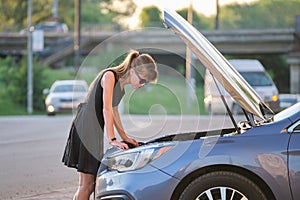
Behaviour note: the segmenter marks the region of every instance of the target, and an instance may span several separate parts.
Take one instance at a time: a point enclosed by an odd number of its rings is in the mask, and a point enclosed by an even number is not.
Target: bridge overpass
[[[267,29],[265,30],[242,30],[226,31],[222,30],[214,31],[203,31],[202,33],[223,55],[248,55],[271,54],[284,54],[288,56],[288,63],[290,64],[291,84],[291,93],[300,93],[300,50],[299,33],[295,33],[295,29]],[[152,54],[163,55],[169,52],[185,56],[186,47],[181,39],[169,30],[152,28],[140,30],[119,32],[85,32],[81,33],[81,54],[84,56],[88,54],[93,50],[97,49],[96,47],[100,45],[102,49],[111,48],[138,49],[148,49]],[[39,53],[45,63],[53,66],[58,64],[66,58],[74,55],[73,45],[74,37],[73,33],[45,33],[44,44],[44,51]],[[27,49],[27,34],[23,35],[19,33],[0,33],[0,56],[11,55],[20,56],[25,54]]]

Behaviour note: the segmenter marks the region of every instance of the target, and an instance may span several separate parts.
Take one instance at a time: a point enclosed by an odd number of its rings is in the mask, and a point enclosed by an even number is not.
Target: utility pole
[[[30,114],[32,114],[33,110],[33,105],[32,107],[33,102],[32,98],[33,94],[33,90],[32,65],[32,25],[32,1],[30,0],[28,0],[28,26],[27,50],[28,56],[27,81],[27,112]]]
[[[191,107],[191,105],[194,99],[195,93],[195,81],[192,74],[192,54],[191,50],[190,50],[187,45],[186,50],[186,79],[188,84],[187,85],[187,91],[186,100],[187,108],[190,109]],[[192,0],[190,0],[190,4],[188,8],[188,12],[187,19],[190,24],[194,23],[193,22],[193,11]]]
[[[52,20],[56,22],[58,21],[58,4],[57,0],[53,0],[52,13]]]
[[[81,56],[80,49],[80,45],[81,29],[81,25],[80,20],[81,22],[81,0],[74,0],[75,6],[75,10],[74,27],[74,53],[75,57],[74,66],[76,70],[78,70],[80,65],[80,54]]]
[[[219,28],[219,0],[216,0],[216,10],[215,25],[215,30],[218,30]]]
[[[187,45],[186,52],[186,79],[189,80],[191,76],[191,51],[188,47]],[[188,9],[187,18],[188,21],[191,25],[193,22],[193,12],[192,1],[190,1],[190,4]]]

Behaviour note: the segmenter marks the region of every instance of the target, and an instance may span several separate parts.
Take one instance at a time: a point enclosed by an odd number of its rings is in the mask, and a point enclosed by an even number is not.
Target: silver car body
[[[86,95],[88,90],[88,86],[86,82],[83,80],[56,80],[52,85],[50,89],[44,93],[48,94],[45,100],[45,104],[47,113],[49,115],[54,115],[57,113],[65,112],[69,112],[76,108],[84,99]]]

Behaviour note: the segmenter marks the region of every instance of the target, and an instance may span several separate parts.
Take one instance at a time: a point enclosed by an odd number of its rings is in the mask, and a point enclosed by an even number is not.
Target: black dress
[[[104,126],[105,125],[103,113],[103,89],[100,83],[103,75],[97,77],[90,86],[88,95],[87,96],[85,102],[79,105],[77,113],[73,121],[69,134],[62,161],[66,166],[70,167],[75,168],[80,172],[91,174],[96,176],[103,154]],[[121,90],[120,84],[117,78],[116,73],[112,70],[108,70],[114,72],[115,81],[115,85],[113,95],[113,106],[117,106],[121,100],[124,95],[124,90]]]

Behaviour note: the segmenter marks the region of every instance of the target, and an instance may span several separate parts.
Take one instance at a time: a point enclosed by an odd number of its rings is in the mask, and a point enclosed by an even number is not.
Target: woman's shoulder
[[[111,70],[107,70],[109,71],[105,71],[102,76],[101,81],[101,85],[102,87],[107,84],[110,85],[114,85],[116,82],[115,73]]]
[[[113,70],[111,69],[109,69],[105,71],[102,76],[105,76],[105,74],[108,74],[109,78],[110,77],[114,76],[116,78],[117,73]]]
[[[110,79],[114,80],[115,78],[115,73],[111,70],[107,70],[109,71],[105,71],[102,76],[102,79]]]

